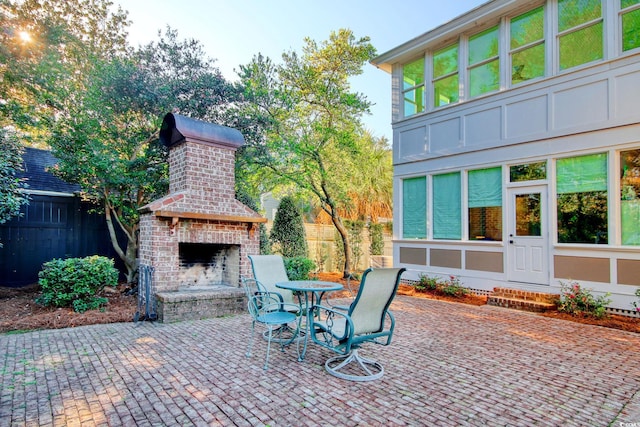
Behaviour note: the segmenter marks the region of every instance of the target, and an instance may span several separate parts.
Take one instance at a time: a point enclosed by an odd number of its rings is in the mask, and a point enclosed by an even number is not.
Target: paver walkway
[[[366,346],[361,353],[377,358],[386,367],[383,379],[368,383],[352,383],[329,376],[322,365],[331,352],[311,344],[305,362],[297,362],[294,348],[284,353],[273,351],[268,372],[262,370],[266,342],[257,339],[252,359],[244,356],[251,323],[248,315],[172,324],[134,323],[101,325],[0,336],[0,426],[233,426],[403,426],[640,426],[640,335],[559,320],[488,306],[478,307],[399,295],[391,306],[398,322],[392,346]]]

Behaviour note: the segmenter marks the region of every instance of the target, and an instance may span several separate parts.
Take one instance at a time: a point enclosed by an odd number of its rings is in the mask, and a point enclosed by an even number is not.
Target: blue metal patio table
[[[289,281],[279,282],[274,285],[278,288],[292,290],[297,295],[301,310],[305,311],[308,318],[311,309],[315,304],[320,304],[322,297],[325,292],[342,290],[343,286],[339,283],[315,280],[298,280],[294,281]],[[302,353],[299,352],[298,361],[302,361],[306,354],[307,345],[309,333],[306,329],[311,324],[307,319],[305,327],[304,342]]]

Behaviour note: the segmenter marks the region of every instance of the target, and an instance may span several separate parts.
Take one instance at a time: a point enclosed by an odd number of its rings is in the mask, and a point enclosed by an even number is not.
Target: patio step
[[[556,309],[556,301],[560,295],[540,292],[536,292],[512,289],[496,287],[488,297],[487,304],[501,307],[534,312],[541,312]]]

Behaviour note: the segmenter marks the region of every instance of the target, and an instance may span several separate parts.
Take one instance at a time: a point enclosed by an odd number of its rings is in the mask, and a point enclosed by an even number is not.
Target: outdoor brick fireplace
[[[250,276],[250,265],[247,255],[259,253],[259,236],[257,224],[267,220],[235,199],[235,152],[245,141],[238,130],[169,113],[165,116],[159,138],[169,149],[170,186],[168,195],[141,208],[139,255],[141,270],[151,271],[150,286],[145,299],[157,306],[158,320],[165,322],[222,316],[244,311],[246,302],[240,281],[241,276]],[[138,291],[145,293],[142,283]]]

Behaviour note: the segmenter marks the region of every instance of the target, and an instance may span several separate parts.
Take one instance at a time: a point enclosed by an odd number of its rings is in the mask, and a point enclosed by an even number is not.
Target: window
[[[460,172],[451,173],[433,176],[433,239],[446,239],[461,240],[461,183]]]
[[[404,109],[404,116],[407,117],[424,111],[425,107],[424,96],[425,96],[424,73],[424,59],[420,59],[408,64],[403,67],[403,87]]]
[[[620,171],[621,213],[622,245],[640,245],[640,149],[635,150],[620,152]]]
[[[577,157],[558,159],[556,163],[557,169],[557,205],[558,243],[580,243],[603,244],[608,243],[607,226],[607,154],[603,153]]]
[[[510,167],[510,182],[517,182],[537,180],[541,180],[546,179],[546,162],[542,161],[544,162],[539,162],[526,164],[516,165]]]
[[[469,96],[473,97],[490,92],[497,91],[500,86],[500,79],[498,39],[498,26],[496,26],[470,37],[468,48],[469,53],[468,57],[469,71]]]
[[[626,51],[640,47],[640,0],[620,0],[622,32],[622,50]]]
[[[434,98],[434,106],[437,107],[458,102],[459,96],[458,56],[458,44],[455,44],[435,52],[433,56],[433,76]]]
[[[468,203],[469,225],[469,240],[502,240],[502,171],[500,167],[468,171]]]
[[[511,69],[511,84],[514,85],[532,79],[544,76],[545,70],[545,52],[544,29],[544,7],[540,7],[513,18],[510,22],[510,47]]]
[[[559,57],[560,71],[603,58],[603,25],[601,0],[558,0],[558,23]]]
[[[426,177],[422,176],[403,180],[403,205],[402,209],[403,233],[403,238],[411,238],[424,239],[427,237],[426,226]]]

